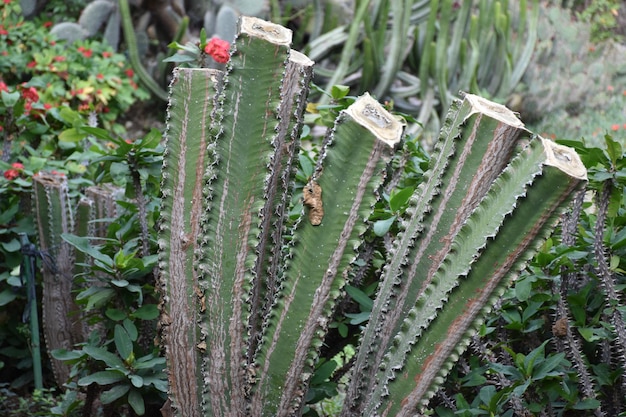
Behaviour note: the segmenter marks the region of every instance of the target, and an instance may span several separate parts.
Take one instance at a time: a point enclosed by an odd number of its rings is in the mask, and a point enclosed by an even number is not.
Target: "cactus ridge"
[[[177,69],[170,85],[170,99],[167,110],[166,143],[162,173],[162,201],[159,237],[159,279],[162,295],[161,337],[166,349],[166,357],[172,370],[169,374],[171,398],[174,408],[183,415],[196,416],[200,413],[201,382],[199,375],[188,375],[189,371],[200,367],[201,361],[197,346],[203,342],[204,333],[202,327],[196,327],[203,313],[203,291],[195,264],[200,245],[198,239],[204,200],[204,175],[215,162],[215,156],[211,151],[209,125],[214,109],[214,100],[205,100],[206,96],[215,97],[222,74],[214,70]],[[201,100],[202,106],[195,105],[196,100]],[[189,343],[193,349],[182,348]]]

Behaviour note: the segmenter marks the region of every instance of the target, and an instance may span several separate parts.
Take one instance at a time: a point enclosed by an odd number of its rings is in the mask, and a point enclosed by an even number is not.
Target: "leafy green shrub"
[[[32,178],[40,172],[56,172],[67,175],[71,196],[76,199],[84,188],[97,182],[99,164],[93,164],[94,160],[115,146],[114,142],[85,135],[78,141],[75,136],[62,132],[80,120],[87,120],[90,126],[102,125],[108,131],[119,134],[125,130],[119,123],[121,116],[138,100],[148,98],[148,93],[136,84],[137,79],[124,56],[113,52],[111,48],[100,42],[80,42],[70,45],[57,41],[49,33],[50,22],[40,18],[25,20],[21,15],[19,1],[7,0],[0,4],[0,120],[0,250],[0,305],[2,312],[0,323],[0,359],[5,365],[0,371],[11,380],[16,373],[22,376],[15,381],[16,386],[27,385],[32,378],[28,354],[29,331],[17,332],[15,324],[21,317],[25,301],[23,279],[20,278],[21,248],[18,235],[23,232],[36,242],[31,202]]]

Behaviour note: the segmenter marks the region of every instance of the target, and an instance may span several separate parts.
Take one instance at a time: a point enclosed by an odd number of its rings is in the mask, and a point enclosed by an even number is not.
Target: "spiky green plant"
[[[74,345],[86,339],[79,318],[76,314],[79,310],[74,301],[72,293],[72,284],[74,261],[73,247],[61,238],[61,234],[74,232],[74,219],[66,176],[61,175],[42,173],[33,178],[34,197],[40,249],[44,255],[42,272],[43,282],[42,310],[45,340],[48,351],[55,349],[71,349]],[[69,379],[70,367],[61,361],[52,358],[51,362],[56,381],[61,386]]]
[[[74,299],[74,292],[79,288],[73,278],[84,271],[84,267],[93,261],[86,253],[75,250],[74,246],[64,238],[68,233],[81,237],[89,236],[102,238],[106,236],[106,221],[101,220],[97,226],[94,220],[109,218],[105,215],[113,210],[115,200],[113,191],[97,187],[90,187],[86,192],[86,196],[79,201],[75,208],[70,197],[67,177],[62,174],[42,172],[33,177],[34,212],[37,225],[43,277],[42,311],[45,341],[48,352],[58,349],[71,350],[75,344],[86,341],[91,331]],[[71,366],[67,363],[57,359],[50,355],[53,372],[58,385],[63,386],[69,379]]]
[[[317,166],[303,190],[306,209],[294,225],[287,225],[286,210],[292,191],[293,164],[312,62],[289,49],[291,33],[280,26],[244,16],[225,74],[210,69],[178,69],[172,82],[162,188],[162,217],[159,241],[164,339],[169,367],[170,397],[177,416],[292,416],[301,414],[305,395],[334,306],[345,285],[379,191],[390,155],[402,138],[402,123],[366,93],[340,113],[322,145]],[[424,183],[417,190],[383,272],[378,293],[353,369],[344,409],[344,416],[413,415],[426,403],[465,346],[481,318],[550,231],[570,196],[587,178],[576,152],[531,134],[509,109],[468,93],[463,100],[453,102]]]

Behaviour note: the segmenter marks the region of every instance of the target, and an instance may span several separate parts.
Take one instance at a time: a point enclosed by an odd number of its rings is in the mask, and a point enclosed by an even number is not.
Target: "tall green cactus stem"
[[[281,94],[282,100],[278,114],[279,123],[274,141],[276,152],[271,161],[271,175],[268,179],[265,201],[261,214],[262,218],[261,228],[258,240],[257,258],[253,270],[254,276],[266,278],[254,280],[251,301],[251,311],[257,311],[260,306],[260,314],[251,314],[250,319],[250,342],[248,346],[247,363],[251,364],[261,336],[262,326],[278,290],[277,277],[282,264],[282,247],[284,229],[292,194],[294,165],[299,149],[299,139],[308,92],[313,73],[313,61],[299,52],[291,50],[285,71]]]
[[[281,281],[281,293],[266,329],[256,368],[257,388],[252,398],[251,415],[264,416],[292,416],[299,408],[333,309],[334,302],[345,282],[350,264],[355,258],[355,251],[366,228],[365,221],[368,217],[376,200],[376,191],[383,178],[383,171],[391,151],[400,140],[403,126],[379,104],[368,95],[364,95],[340,115],[330,137],[321,153],[323,173],[313,178],[323,191],[324,216],[319,226],[304,218],[298,226]]]
[[[412,198],[412,205],[408,211],[410,217],[403,221],[403,231],[390,252],[387,264],[383,270],[382,281],[372,312],[370,321],[363,334],[362,346],[355,365],[355,374],[359,376],[348,389],[346,413],[361,414],[364,400],[377,382],[375,376],[385,354],[418,296],[428,286],[439,263],[450,249],[453,239],[470,214],[487,192],[491,184],[507,165],[521,137],[527,137],[528,133],[519,119],[505,107],[468,93],[462,102],[457,100],[453,103],[443,127],[425,179]]]
[[[41,173],[33,177],[33,182],[36,216],[40,247],[46,258],[43,269],[43,313],[44,335],[48,351],[56,349],[72,349],[74,344],[86,340],[84,332],[77,313],[79,310],[74,301],[72,290],[74,263],[74,249],[61,238],[61,234],[74,232],[74,222],[68,192],[67,178],[63,175],[57,174]],[[60,387],[68,381],[70,373],[70,365],[59,360],[51,359],[51,365],[57,382]]]
[[[551,232],[570,199],[586,182],[586,171],[579,156],[571,149],[536,136],[511,162],[494,183],[485,197],[467,220],[457,235],[447,256],[440,264],[433,280],[417,301],[413,310],[408,316],[396,342],[390,350],[380,373],[380,383],[372,394],[365,409],[367,415],[396,416],[413,416],[420,405],[424,405],[434,393],[434,388],[440,384],[469,342],[469,337],[482,322],[482,318]],[[437,300],[441,297],[444,304],[438,312],[431,309],[431,297]],[[422,333],[419,329],[427,326],[429,331]]]
[[[200,302],[198,280],[194,266],[194,254],[198,246],[197,241],[203,207],[203,175],[208,165],[215,162],[207,150],[210,141],[209,128],[215,101],[206,97],[216,97],[222,73],[214,70],[180,68],[175,70],[170,93],[162,183],[161,228],[159,234],[159,255],[160,277],[164,293],[161,322],[169,371],[170,392],[175,406],[183,416],[200,416],[199,404],[201,380],[196,371],[202,365],[196,349],[199,339],[197,327]]]
[[[281,86],[291,40],[291,30],[255,18],[241,17],[239,32],[229,64],[217,113],[213,120],[212,131],[216,139],[209,146],[217,162],[206,171],[205,197],[209,200],[208,211],[202,219],[202,234],[198,265],[201,276],[199,283],[205,310],[201,326],[203,339],[200,344],[204,362],[203,376],[206,386],[202,401],[206,413],[216,416],[243,415],[246,401],[244,366],[250,310],[249,298],[262,224],[264,201],[272,175],[272,160],[278,156],[274,145],[279,123],[277,115],[281,101]]]

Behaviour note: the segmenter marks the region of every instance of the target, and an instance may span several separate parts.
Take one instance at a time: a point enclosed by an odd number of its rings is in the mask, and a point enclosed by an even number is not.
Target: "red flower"
[[[1,25],[0,26],[0,35],[8,35],[8,30],[3,27],[5,26]]]
[[[23,90],[22,95],[26,101],[29,101],[36,102],[39,100],[39,96],[35,88],[34,87],[30,87]]]
[[[112,53],[108,51],[104,51],[102,54],[102,55],[104,58],[108,58],[112,56]]]
[[[125,75],[126,73],[127,77],[132,78],[134,76],[134,72],[133,69],[129,68],[125,70]]]
[[[205,53],[209,55],[217,62],[222,64],[228,62],[230,55],[229,50],[231,45],[226,41],[215,37],[210,39],[204,49]]]
[[[10,4],[11,2],[11,0],[4,0],[4,4]]]
[[[38,63],[34,60],[26,64],[27,69],[28,68],[32,68],[36,66],[37,64]]]
[[[620,129],[620,125],[618,124],[613,124],[611,128],[614,131],[616,131]]]
[[[2,81],[0,81],[0,91],[7,91],[8,93],[8,89],[7,84]]]
[[[23,164],[17,162],[12,164],[13,169],[9,169],[4,172],[3,175],[7,180],[11,181],[19,177],[20,173],[24,168]]]
[[[3,175],[7,180],[11,181],[15,179],[19,176],[19,172],[18,171],[13,169],[8,169],[10,170],[6,170]]]
[[[43,23],[43,27],[47,28],[52,26],[53,24],[53,22],[51,21],[47,21]]]
[[[53,60],[57,62],[62,62],[66,60],[66,58],[67,57],[63,56],[58,55],[58,56],[53,57]]]

